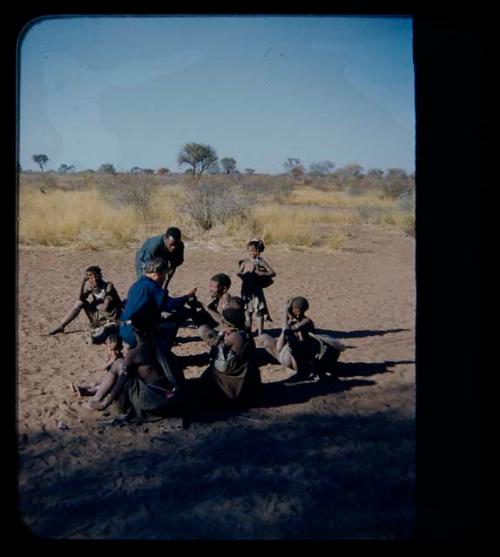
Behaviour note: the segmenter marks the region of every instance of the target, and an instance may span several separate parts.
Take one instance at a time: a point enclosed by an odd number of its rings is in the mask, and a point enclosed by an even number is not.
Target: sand
[[[102,413],[85,409],[84,400],[70,392],[71,381],[97,382],[105,357],[105,347],[86,345],[82,337],[87,322],[83,312],[60,336],[46,336],[75,301],[84,269],[91,264],[102,266],[106,280],[112,280],[123,297],[134,280],[134,249],[97,252],[27,246],[19,247],[17,378],[17,405],[19,448],[19,487],[21,518],[33,534],[51,538],[102,539],[364,539],[408,538],[414,535],[415,301],[414,240],[394,231],[365,226],[356,231],[341,250],[335,252],[287,250],[269,247],[264,254],[278,275],[266,294],[273,322],[267,328],[276,336],[283,303],[291,296],[302,295],[310,300],[310,314],[318,328],[334,332],[349,348],[341,355],[337,381],[285,384],[293,373],[263,357],[261,371],[264,384],[262,400],[255,407],[239,412],[203,412],[188,424],[174,418],[143,425],[101,426]],[[198,285],[198,298],[208,303],[208,280],[218,271],[231,274],[233,294],[239,294],[240,282],[235,273],[242,249],[186,242],[186,262],[176,273],[169,289],[174,296]],[[182,329],[174,352],[183,358],[187,378],[199,376],[205,368],[207,349],[192,329]]]

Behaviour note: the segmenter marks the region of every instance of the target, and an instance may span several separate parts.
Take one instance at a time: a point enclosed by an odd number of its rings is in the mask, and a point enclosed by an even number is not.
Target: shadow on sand
[[[411,538],[414,534],[414,421],[389,412],[366,416],[298,414],[293,416],[276,416],[267,422],[255,423],[236,420],[197,432],[149,433],[149,446],[116,446],[111,463],[107,450],[98,451],[90,462],[83,457],[87,448],[72,443],[72,431],[55,433],[54,447],[71,445],[83,455],[81,461],[67,461],[64,467],[55,466],[44,469],[43,480],[23,483],[20,493],[20,512],[28,527],[38,535],[57,538],[160,539],[364,539]],[[21,455],[22,467],[37,466],[39,456],[34,446],[30,454]]]

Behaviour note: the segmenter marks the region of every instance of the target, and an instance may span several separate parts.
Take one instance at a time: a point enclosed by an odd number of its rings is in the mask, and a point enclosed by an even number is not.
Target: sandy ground
[[[264,384],[262,399],[255,407],[239,412],[203,412],[187,425],[175,419],[141,425],[101,426],[102,414],[88,410],[69,388],[70,382],[98,380],[106,348],[86,345],[81,337],[87,321],[82,313],[63,334],[50,338],[47,333],[75,302],[83,270],[92,263],[103,267],[105,279],[112,280],[123,297],[134,279],[133,250],[98,252],[28,247],[19,248],[18,309],[18,387],[19,485],[21,517],[33,533],[50,538],[137,539],[320,539],[409,538],[414,534],[415,301],[414,240],[393,232],[363,226],[338,252],[266,249],[265,256],[278,274],[266,295],[274,322],[268,328],[276,336],[281,306],[288,297],[301,294],[310,300],[310,314],[318,328],[332,331],[350,348],[342,354],[337,381],[284,384],[293,373],[263,358],[261,369]],[[178,295],[197,285],[200,300],[208,302],[208,278],[218,272],[227,272],[233,280],[232,293],[239,294],[240,283],[235,274],[242,250],[186,243],[186,261],[171,282],[171,295]],[[207,349],[192,329],[182,329],[174,352],[184,359],[186,377],[197,377],[205,369]]]

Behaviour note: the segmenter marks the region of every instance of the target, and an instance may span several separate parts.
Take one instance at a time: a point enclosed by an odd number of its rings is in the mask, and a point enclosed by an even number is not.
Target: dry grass
[[[286,245],[294,247],[320,247],[340,250],[347,237],[346,229],[359,224],[370,224],[398,229],[408,235],[414,236],[414,212],[412,207],[404,208],[396,201],[375,193],[352,196],[345,192],[331,190],[325,191],[305,186],[296,187],[285,204],[276,202],[257,203],[247,214],[224,220],[208,232],[200,230],[186,208],[191,186],[183,183],[161,183],[156,177],[146,184],[148,191],[147,208],[134,204],[135,198],[119,201],[120,188],[131,187],[129,175],[122,182],[119,176],[114,178],[115,182],[106,186],[105,179],[94,175],[57,177],[51,175],[49,180],[46,176],[22,178],[19,196],[19,239],[21,243],[32,243],[49,246],[66,246],[102,249],[140,242],[148,235],[158,233],[167,226],[179,226],[187,239],[203,240],[213,236],[233,244],[240,244],[252,237],[261,237],[269,244]]]
[[[388,208],[394,206],[394,201],[388,198],[384,197],[379,193],[374,192],[354,196],[342,191],[329,190],[325,191],[307,187],[301,187],[295,189],[291,195],[289,201],[292,204],[304,206],[316,206],[346,208],[356,208],[366,206],[381,208]]]

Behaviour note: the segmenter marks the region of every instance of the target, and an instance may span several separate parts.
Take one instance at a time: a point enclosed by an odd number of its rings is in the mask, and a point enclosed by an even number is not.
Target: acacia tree
[[[226,173],[229,174],[236,169],[236,166],[237,162],[234,158],[230,157],[225,157],[220,160],[220,163]]]
[[[74,165],[70,165],[62,164],[59,167],[58,172],[64,174],[66,174],[75,170],[75,166]]]
[[[32,156],[32,160],[37,163],[40,167],[42,172],[44,169],[44,167],[47,163],[49,159],[47,155],[43,154],[35,154]]]
[[[309,165],[309,173],[314,176],[324,176],[331,172],[335,166],[334,162],[328,161],[323,161],[319,162],[314,162]]]
[[[205,170],[216,164],[217,160],[217,155],[214,148],[206,144],[193,143],[186,143],[180,151],[177,158],[178,164],[181,165],[186,164],[191,166],[190,172],[192,172],[193,180],[196,176],[196,172],[200,177]]]
[[[287,158],[283,165],[286,171],[286,172],[291,173],[292,170],[296,167],[301,165],[301,162],[299,158]]]
[[[100,166],[98,171],[101,173],[112,174],[116,174],[116,171],[114,165],[109,163],[105,163]]]

